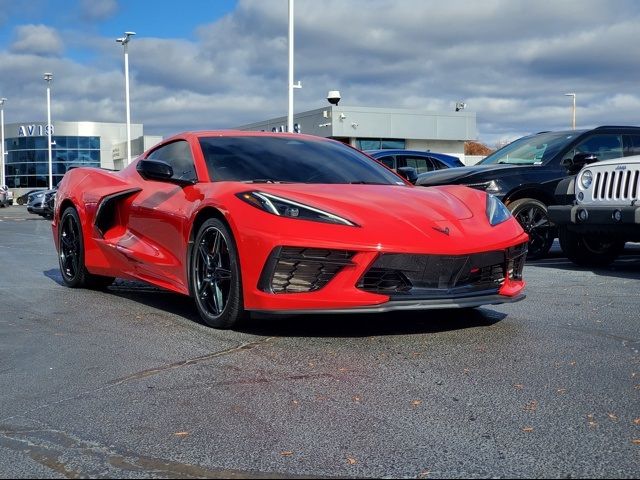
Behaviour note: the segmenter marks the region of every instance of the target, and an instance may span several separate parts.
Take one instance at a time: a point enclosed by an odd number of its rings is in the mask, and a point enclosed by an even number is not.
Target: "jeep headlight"
[[[580,184],[584,189],[588,189],[592,183],[593,179],[593,175],[591,171],[589,170],[585,170],[580,176]]]
[[[489,223],[493,226],[500,224],[507,220],[512,216],[510,212],[504,204],[496,196],[489,194],[487,196],[486,209],[486,213]]]

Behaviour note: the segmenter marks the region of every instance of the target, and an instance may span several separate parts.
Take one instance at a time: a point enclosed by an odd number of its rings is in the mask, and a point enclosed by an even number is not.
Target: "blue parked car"
[[[367,150],[364,152],[376,159],[395,171],[402,172],[399,168],[408,167],[414,168],[416,174],[455,167],[460,167],[464,166],[463,162],[457,157],[445,154],[425,151],[394,149],[385,149],[381,150]]]

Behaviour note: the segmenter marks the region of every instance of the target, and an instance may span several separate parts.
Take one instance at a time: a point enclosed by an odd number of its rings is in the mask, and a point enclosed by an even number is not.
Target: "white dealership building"
[[[59,121],[52,123],[51,129],[52,171],[54,185],[58,182],[70,167],[82,165],[114,169],[122,169],[127,164],[127,151],[126,142],[127,136],[126,123],[91,122],[87,121],[73,122]],[[48,144],[49,130],[45,122],[24,122],[5,125],[5,184],[17,191],[48,186],[49,165],[48,156]],[[160,141],[162,136],[143,136],[143,124],[131,124],[132,158]]]
[[[464,161],[464,145],[466,141],[477,139],[476,114],[465,110],[444,112],[410,109],[342,106],[336,105],[329,105],[325,107],[294,114],[294,123],[295,131],[339,140],[362,150],[393,148],[424,150],[455,155]],[[272,119],[237,127],[242,130],[250,130],[279,132],[287,130],[287,116]]]

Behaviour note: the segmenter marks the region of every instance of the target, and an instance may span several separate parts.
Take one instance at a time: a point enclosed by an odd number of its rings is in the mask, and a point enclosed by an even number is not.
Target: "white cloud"
[[[640,63],[634,61],[640,54],[636,31],[640,16],[640,3],[619,0],[614,8],[606,1],[593,0],[549,2],[545,1],[489,0],[477,3],[460,0],[324,0],[296,0],[295,80],[302,80],[303,88],[295,92],[296,112],[323,106],[328,89],[340,89],[344,105],[357,105],[452,110],[457,100],[464,100],[477,115],[479,138],[488,142],[536,131],[568,128],[571,112],[570,101],[563,93],[577,92],[577,125],[586,127],[602,124],[638,124]],[[144,123],[149,134],[170,134],[184,129],[225,128],[287,114],[287,1],[240,0],[237,9],[215,22],[198,26],[196,40],[150,38],[138,34],[129,45],[132,121]],[[0,78],[12,79],[3,83],[3,96],[19,97],[23,108],[13,112],[30,121],[42,116],[42,71],[54,70],[53,111],[62,120],[122,121],[124,117],[123,49],[110,39],[86,32],[64,31],[66,50],[86,49],[92,52],[90,60],[76,61],[56,56],[63,52],[60,35],[46,26],[23,26],[10,52],[0,52]]]
[[[118,4],[117,0],[80,0],[80,12],[83,19],[94,21],[104,20],[113,16],[118,11]]]
[[[58,55],[62,54],[64,46],[61,37],[55,29],[44,25],[23,25],[15,28],[16,39],[11,46],[11,51],[18,53],[41,55]]]

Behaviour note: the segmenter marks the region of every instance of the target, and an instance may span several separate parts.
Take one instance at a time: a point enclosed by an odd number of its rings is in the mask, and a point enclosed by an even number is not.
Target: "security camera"
[[[336,90],[337,91],[329,91],[327,97],[328,102],[333,105],[337,106],[341,98],[340,93],[340,92]]]

